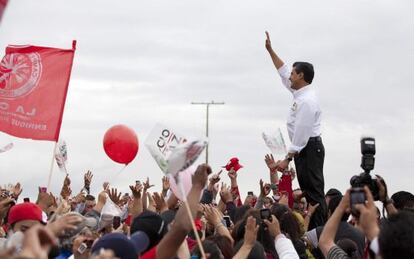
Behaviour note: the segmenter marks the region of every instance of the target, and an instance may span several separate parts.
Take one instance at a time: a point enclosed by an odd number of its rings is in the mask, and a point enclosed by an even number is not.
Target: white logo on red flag
[[[29,138],[39,140],[47,140],[58,141],[63,113],[76,44],[74,40],[72,49],[61,49],[26,45],[22,46],[9,45],[6,49],[6,54],[0,64],[0,130],[11,135],[22,138]]]
[[[23,96],[31,92],[37,85],[41,76],[42,68],[41,59],[39,53],[12,53],[6,55],[2,60],[0,64],[0,97],[9,98],[14,98]]]

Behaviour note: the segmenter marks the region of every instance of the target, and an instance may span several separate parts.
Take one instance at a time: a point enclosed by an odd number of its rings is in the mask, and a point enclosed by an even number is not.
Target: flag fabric
[[[14,145],[13,143],[10,143],[8,144],[2,148],[0,149],[0,153],[2,153],[8,151],[12,149]]]
[[[146,140],[145,144],[150,153],[153,157],[160,168],[164,173],[167,173],[168,165],[167,160],[171,153],[177,146],[186,142],[186,138],[169,127],[163,125],[158,123],[154,127],[151,131]]]
[[[0,66],[0,130],[11,135],[22,138],[28,138],[38,140],[43,140],[58,141],[63,113],[73,61],[77,41],[73,41],[72,49],[63,49],[35,46],[26,46],[9,45],[6,49],[6,54],[1,61]]]
[[[8,0],[0,0],[0,21],[1,21],[4,11],[8,2]]]
[[[269,134],[263,132],[262,134],[263,140],[264,138],[265,143],[274,155],[279,159],[279,158],[283,158],[287,153],[285,142],[281,131],[279,127],[276,131]]]

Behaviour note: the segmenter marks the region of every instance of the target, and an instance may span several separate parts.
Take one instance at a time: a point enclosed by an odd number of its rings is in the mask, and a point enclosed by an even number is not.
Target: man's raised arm
[[[291,83],[289,79],[290,75],[290,71],[284,63],[274,51],[272,48],[269,34],[266,30],[266,39],[265,46],[270,55],[274,65],[278,71],[279,74],[282,80],[282,82],[289,91],[292,91],[291,87],[290,89]]]

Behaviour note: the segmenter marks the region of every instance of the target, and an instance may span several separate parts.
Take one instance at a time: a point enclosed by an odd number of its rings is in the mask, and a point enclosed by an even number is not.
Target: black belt
[[[309,142],[322,142],[322,138],[319,136],[315,136],[317,137],[310,137],[308,141]]]

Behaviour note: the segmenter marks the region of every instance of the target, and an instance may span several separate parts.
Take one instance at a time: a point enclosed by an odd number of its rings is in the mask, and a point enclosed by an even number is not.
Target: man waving
[[[318,209],[311,218],[309,229],[324,224],[326,220],[326,204],[324,201],[324,188],[323,165],[325,152],[321,137],[321,110],[313,86],[311,85],[314,75],[313,65],[307,62],[294,62],[291,72],[288,67],[278,56],[272,48],[269,33],[266,31],[266,42],[265,46],[268,51],[285,87],[293,94],[293,103],[290,110],[287,122],[287,128],[291,144],[288,149],[288,153],[284,160],[278,162],[278,170],[283,171],[288,168],[289,163],[294,160],[297,172],[298,181],[307,201],[313,205],[319,203]]]

